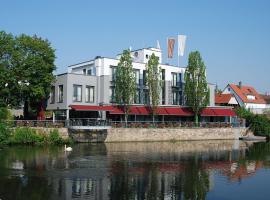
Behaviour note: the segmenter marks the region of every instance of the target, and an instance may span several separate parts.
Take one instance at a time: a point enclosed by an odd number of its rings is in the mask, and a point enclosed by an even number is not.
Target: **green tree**
[[[53,71],[55,70],[54,59],[55,61],[55,55],[54,50],[48,40],[45,40],[36,36],[28,36],[23,34],[15,37],[11,34],[8,34],[1,30],[0,35],[0,105],[4,106],[15,107],[23,103],[25,104],[25,116],[27,119],[29,104],[34,108],[35,112],[39,112],[40,110],[44,110],[43,106],[49,95],[51,83],[54,79]]]
[[[135,78],[132,66],[132,59],[129,50],[124,50],[117,67],[116,69],[115,82],[115,97],[116,103],[124,107],[125,119],[126,124],[127,124],[129,108],[133,101],[135,94],[136,85],[135,82]]]
[[[188,65],[185,74],[185,87],[184,91],[186,98],[186,104],[191,107],[193,111],[195,116],[195,121],[197,125],[198,123],[198,117],[202,110],[208,105],[209,105],[209,89],[207,85],[205,68],[206,68],[199,52],[195,51],[196,52],[192,52],[189,54]]]
[[[19,53],[18,64],[14,73],[17,78],[18,82],[18,87],[20,90],[21,97],[24,102],[24,114],[27,119],[28,115],[28,108],[31,104],[37,114],[40,110],[44,110],[44,106],[43,102],[47,100],[48,96],[49,96],[51,83],[54,81],[54,77],[53,72],[56,69],[54,64],[55,58],[55,50],[51,46],[48,40],[45,40],[35,35],[34,36],[30,36],[22,34],[16,38],[17,47]]]
[[[18,104],[18,98],[11,98],[17,96],[15,95],[10,96],[12,95],[10,94],[16,94],[16,91],[14,91],[14,84],[11,84],[14,82],[14,78],[12,75],[12,70],[15,66],[16,62],[15,63],[16,57],[16,44],[14,36],[3,31],[0,31],[0,107],[6,107],[9,105],[14,105]]]
[[[148,88],[150,100],[150,105],[152,113],[153,118],[153,122],[154,120],[157,108],[160,102],[160,97],[162,82],[160,78],[161,73],[161,69],[159,65],[159,62],[158,57],[157,57],[153,54],[152,54],[147,64],[146,65],[146,84]]]

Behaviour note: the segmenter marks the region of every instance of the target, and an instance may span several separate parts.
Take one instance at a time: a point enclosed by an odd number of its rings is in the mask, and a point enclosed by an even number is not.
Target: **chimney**
[[[242,90],[242,81],[240,81],[238,86],[240,90],[241,88]]]

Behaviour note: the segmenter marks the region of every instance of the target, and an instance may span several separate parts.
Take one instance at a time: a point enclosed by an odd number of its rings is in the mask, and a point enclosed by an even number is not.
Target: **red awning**
[[[168,113],[166,108],[164,107],[158,107],[156,110],[157,115],[167,115],[170,113]]]
[[[149,115],[150,113],[149,107],[148,109],[146,106],[138,106],[137,108],[139,111],[141,116],[142,115]]]
[[[74,110],[79,111],[112,111],[115,109],[111,106],[92,106],[88,105],[90,106],[86,105],[70,105],[69,107]]]
[[[136,115],[140,115],[141,114],[138,108],[139,107],[133,106],[131,106],[129,112],[129,114]]]
[[[169,115],[184,116],[193,116],[193,112],[187,108],[175,107],[166,107],[166,111],[167,111]]]
[[[231,108],[227,109],[229,108],[206,108],[202,111],[201,116],[230,116],[232,117],[237,116],[235,112]]]
[[[217,117],[218,116],[229,116],[233,117],[237,116],[234,110],[230,109],[214,109],[214,111]]]
[[[117,106],[113,106],[113,110],[109,112],[111,113],[109,114],[115,114],[120,115],[124,114],[124,112],[122,108]]]
[[[157,111],[157,115],[163,115],[182,116],[194,116],[194,114],[191,110],[190,108],[184,107],[158,107],[156,113]],[[230,108],[206,108],[202,111],[201,116],[236,116],[235,112]],[[130,115],[150,115],[151,113],[149,107],[145,106],[131,106],[129,112]],[[106,111],[110,111],[110,114],[115,114],[120,115],[124,114],[123,110],[124,109],[119,106],[112,106]]]

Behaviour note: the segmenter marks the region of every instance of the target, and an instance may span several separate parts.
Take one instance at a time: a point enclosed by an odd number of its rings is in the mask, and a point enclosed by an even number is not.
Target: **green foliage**
[[[146,65],[146,84],[148,88],[149,92],[150,100],[150,105],[152,109],[153,116],[154,116],[158,105],[159,105],[160,101],[160,94],[161,90],[162,82],[160,78],[161,74],[161,69],[159,66],[159,62],[158,57],[157,57],[153,54],[152,54],[147,64]]]
[[[49,139],[49,144],[54,144],[59,145],[64,143],[64,140],[61,138],[57,129],[54,129],[54,130],[50,132]]]
[[[262,115],[254,114],[250,111],[244,108],[238,108],[236,111],[237,115],[241,118],[242,118],[246,119],[247,127],[248,125],[255,135],[264,136],[270,136],[270,121],[266,115]]]
[[[61,138],[57,129],[51,131],[49,135],[44,134],[46,133],[39,134],[35,129],[22,127],[24,128],[18,128],[14,129],[13,133],[9,135],[9,132],[3,132],[7,134],[2,136],[3,138],[3,142],[1,143],[8,144],[16,144],[35,145],[61,145],[67,143],[72,143],[72,141],[70,138],[66,139]],[[1,124],[0,126],[0,133],[1,133]],[[0,138],[1,138],[1,134],[0,134]]]
[[[0,120],[6,120],[8,118],[9,114],[8,109],[5,107],[0,107]]]
[[[1,122],[0,123],[0,144],[7,144],[7,143],[9,136],[9,131],[5,123]]]
[[[129,50],[124,50],[117,67],[116,69],[115,84],[115,97],[116,103],[123,106],[124,107],[125,117],[125,121],[127,122],[129,108],[130,104],[132,104],[135,94],[136,90],[135,77],[132,66],[132,59]]]
[[[206,78],[206,74],[205,70],[206,68],[199,52],[195,51],[196,52],[192,52],[189,54],[188,65],[185,74],[185,86],[184,91],[186,98],[186,104],[191,107],[195,115],[195,122],[198,123],[198,116],[203,109],[204,108],[208,105],[209,105],[209,90],[207,84]]]
[[[15,37],[11,34],[8,34],[1,30],[0,35],[0,105],[15,107],[19,105],[22,101],[27,102],[25,105],[28,105],[28,102],[34,107],[40,107],[40,102],[48,98],[50,90],[50,86],[54,79],[53,71],[55,70],[54,59],[55,61],[55,50],[53,49],[48,41],[38,37],[36,35],[32,36],[25,35],[23,34]],[[39,108],[34,109],[38,112]]]
[[[41,144],[45,138],[40,135],[38,135],[34,129],[28,128],[16,128],[10,140],[10,143],[13,144],[29,144],[27,145]]]

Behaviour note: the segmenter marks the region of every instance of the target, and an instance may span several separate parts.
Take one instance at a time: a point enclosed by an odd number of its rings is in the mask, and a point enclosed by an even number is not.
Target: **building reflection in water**
[[[208,192],[212,190],[215,186],[214,179],[214,174],[218,173],[221,176],[227,177],[228,181],[240,181],[244,178],[254,175],[258,169],[265,166],[264,158],[269,157],[270,151],[269,144],[263,144],[249,145],[243,142],[237,143],[233,141],[211,141],[207,142],[156,143],[124,143],[89,145],[76,145],[70,154],[64,154],[61,149],[48,150],[33,148],[30,154],[28,148],[19,150],[15,148],[5,149],[4,159],[0,164],[0,169],[5,169],[0,172],[0,197],[4,199],[15,199],[19,196],[23,199],[92,199],[98,200],[115,199],[119,200],[126,199],[205,199]],[[12,192],[14,188],[7,188],[7,185],[16,186],[17,193]]]

